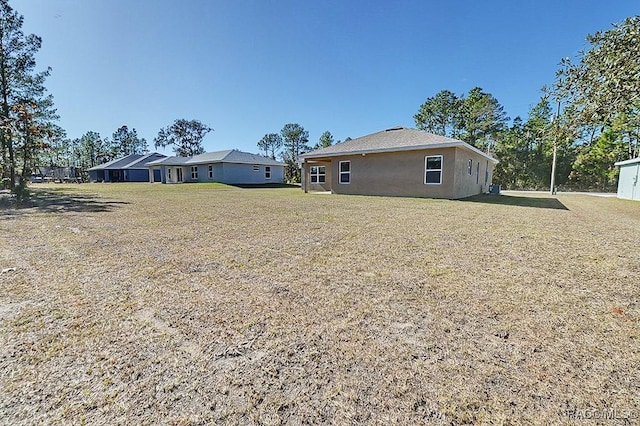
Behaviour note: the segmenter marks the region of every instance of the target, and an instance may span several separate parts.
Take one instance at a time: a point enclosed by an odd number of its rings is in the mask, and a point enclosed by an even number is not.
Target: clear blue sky
[[[11,5],[25,17],[24,31],[42,36],[44,45],[37,56],[38,68],[53,67],[47,86],[54,97],[62,125],[73,139],[92,129],[107,138],[124,123],[148,140],[151,151],[157,131],[179,118],[198,119],[215,129],[204,139],[206,151],[234,148],[257,153],[256,143],[265,133],[278,132],[288,122],[300,123],[309,132],[311,145],[328,129],[337,140],[367,134],[396,125],[414,127],[413,116],[425,99],[446,88],[461,95],[477,85],[496,97],[511,117],[526,116],[529,108],[539,100],[541,87],[552,82],[561,57],[574,56],[587,46],[585,36],[640,13],[640,3],[634,0],[424,0],[420,1],[280,0],[12,0]]]

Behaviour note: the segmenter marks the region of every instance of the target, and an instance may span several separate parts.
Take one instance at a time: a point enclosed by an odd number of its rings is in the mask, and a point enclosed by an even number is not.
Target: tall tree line
[[[601,189],[608,189],[615,186],[618,170],[612,165],[616,161],[640,157],[640,15],[629,18],[607,30],[598,32],[587,36],[588,47],[573,60],[566,58],[562,60],[553,85],[547,90],[558,105],[558,131],[576,141],[576,160],[570,175],[570,182],[576,185]]]
[[[73,166],[84,170],[120,157],[132,154],[143,154],[149,151],[146,139],[139,137],[135,128],[130,128],[126,125],[121,126],[112,134],[111,139],[102,137],[98,132],[88,131],[78,138],[71,139],[66,137],[66,132],[58,126],[52,125],[53,131],[49,134],[46,142],[42,147],[37,156],[37,165],[55,167],[66,167]]]
[[[22,29],[23,17],[10,6],[7,0],[0,0],[0,171],[3,185],[13,190],[15,186],[14,178],[19,170],[23,178],[29,176],[39,153],[44,147],[47,139],[53,137],[56,130],[51,124],[57,118],[52,97],[47,94],[44,84],[51,70],[36,71],[35,55],[42,45],[42,39],[35,34],[25,35]]]
[[[69,139],[63,129],[54,123],[59,118],[54,107],[53,98],[45,89],[45,82],[51,71],[49,68],[37,73],[35,56],[42,45],[42,39],[35,34],[25,35],[22,29],[24,18],[10,6],[8,0],[0,0],[0,174],[3,186],[15,190],[15,177],[19,175],[24,182],[38,166],[74,166],[85,169],[120,156],[148,151],[146,139],[138,137],[136,130],[123,126],[114,132],[111,140],[102,138],[98,133],[90,131],[76,139]]]
[[[434,96],[427,99],[414,117],[417,128],[437,134],[462,140],[477,148],[487,151],[491,150],[499,133],[503,130],[509,119],[504,111],[504,109],[492,95],[483,91],[481,87],[475,87],[466,95],[459,96],[448,90],[443,90]]]
[[[37,73],[35,55],[41,47],[42,39],[35,34],[25,35],[22,30],[24,18],[10,6],[8,0],[0,0],[0,172],[2,186],[15,189],[15,176],[20,176],[24,182],[38,166],[67,167],[73,166],[84,170],[123,156],[148,152],[147,140],[138,136],[136,129],[123,124],[108,138],[104,138],[97,132],[89,131],[78,138],[69,138],[64,129],[54,123],[58,119],[51,95],[47,94],[44,84],[51,71],[49,68]],[[193,155],[203,152],[202,139],[212,129],[196,120],[181,119],[166,128],[161,129],[154,141],[156,147],[172,146],[177,155]]]
[[[551,181],[551,167],[554,148],[557,152],[556,184],[570,189],[589,190],[614,190],[617,182],[618,172],[614,162],[640,156],[640,42],[640,16],[630,18],[608,30],[586,36],[590,47],[579,54],[576,60],[563,59],[552,86],[542,88],[542,97],[530,110],[527,118],[516,117],[511,124],[501,104],[490,94],[477,87],[469,91],[468,95],[458,95],[445,89],[425,101],[414,116],[416,127],[430,132],[462,140],[497,157],[500,161],[495,170],[494,181],[512,189],[548,189]]]

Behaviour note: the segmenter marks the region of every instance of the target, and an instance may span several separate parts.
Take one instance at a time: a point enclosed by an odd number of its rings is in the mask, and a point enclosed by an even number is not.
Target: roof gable
[[[148,163],[155,160],[160,159],[167,157],[166,155],[154,152],[141,156],[141,157],[122,167],[128,169],[143,169],[148,167]]]
[[[150,159],[154,159],[158,157],[167,157],[163,154],[152,152],[154,153],[142,154],[131,154],[93,167],[88,169],[89,171],[102,170],[129,169],[145,169]]]

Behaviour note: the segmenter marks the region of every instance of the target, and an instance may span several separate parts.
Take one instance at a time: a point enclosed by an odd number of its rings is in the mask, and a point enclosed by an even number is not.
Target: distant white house
[[[147,163],[152,172],[148,174],[151,182],[173,183],[192,182],[217,182],[229,184],[255,184],[284,183],[284,163],[259,155],[233,149],[221,151],[211,152],[191,157],[168,157]]]
[[[640,201],[640,184],[639,180],[640,174],[640,158],[637,158],[624,161],[616,162],[615,165],[620,167],[620,171],[618,184],[617,197],[623,199],[635,200]]]

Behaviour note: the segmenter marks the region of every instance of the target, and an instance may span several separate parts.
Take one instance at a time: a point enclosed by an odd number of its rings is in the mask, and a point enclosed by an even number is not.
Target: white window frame
[[[265,166],[265,180],[270,180],[271,178],[271,167],[269,166]]]
[[[191,179],[198,179],[198,166],[191,166]]]
[[[339,161],[339,169],[338,167],[339,174],[338,172],[339,178],[339,184],[345,184],[343,185],[350,184],[351,166],[350,168],[351,162],[350,160],[346,160],[344,161]],[[348,164],[348,171],[343,171],[342,169],[342,165],[344,164]],[[347,175],[347,181],[343,182],[343,178],[342,180],[343,175]]]
[[[310,183],[313,184],[322,184],[326,183],[326,166],[312,166],[311,165],[309,174],[310,176]],[[314,171],[315,168],[315,173]]]
[[[471,159],[469,159],[467,169],[469,177],[470,176],[472,176],[472,168],[473,160]]]
[[[425,156],[424,179],[424,184],[429,185],[441,185],[443,178],[443,155],[432,155],[428,156]],[[440,169],[428,169],[428,160],[431,158],[440,158]],[[427,172],[439,172],[439,178],[440,176],[439,182],[427,182]]]
[[[168,181],[171,181],[171,168],[167,168],[166,170],[167,174],[167,176],[166,176]]]
[[[214,175],[213,166],[214,165],[210,164],[208,166],[208,175],[209,179],[213,179]]]

